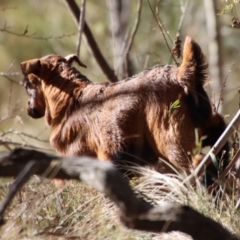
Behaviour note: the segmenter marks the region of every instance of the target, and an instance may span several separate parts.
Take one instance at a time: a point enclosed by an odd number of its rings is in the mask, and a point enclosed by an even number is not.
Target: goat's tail
[[[182,63],[178,69],[178,79],[184,86],[185,91],[187,94],[190,90],[194,91],[200,87],[202,87],[207,78],[207,72],[208,64],[204,55],[200,47],[191,37],[187,36],[185,40],[183,52],[183,59]]]

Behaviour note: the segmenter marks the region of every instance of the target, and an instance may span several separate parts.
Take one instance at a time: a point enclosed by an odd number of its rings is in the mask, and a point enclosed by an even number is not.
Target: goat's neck
[[[43,83],[43,89],[45,97],[46,105],[46,112],[45,114],[47,122],[51,127],[55,127],[63,122],[68,116],[68,115],[72,113],[79,103],[79,99],[82,93],[82,91],[90,82],[85,76],[81,75],[78,71],[73,68],[69,69],[65,69],[56,75],[51,79],[51,83]]]

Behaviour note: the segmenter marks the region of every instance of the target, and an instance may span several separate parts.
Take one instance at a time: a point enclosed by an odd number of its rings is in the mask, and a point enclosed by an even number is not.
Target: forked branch
[[[118,80],[113,70],[112,70],[103,56],[95,40],[89,27],[85,21],[84,24],[83,32],[85,36],[89,46],[98,64],[110,82],[117,82]],[[78,24],[80,16],[80,10],[78,6],[74,0],[64,0],[66,3],[69,9],[72,13],[76,22],[76,23],[78,27]]]

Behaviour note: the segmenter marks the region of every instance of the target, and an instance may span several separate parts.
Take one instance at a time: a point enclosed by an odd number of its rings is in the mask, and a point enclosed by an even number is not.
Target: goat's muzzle
[[[28,108],[27,111],[29,116],[35,119],[36,119],[40,118],[44,116],[45,115],[41,113],[35,108]]]

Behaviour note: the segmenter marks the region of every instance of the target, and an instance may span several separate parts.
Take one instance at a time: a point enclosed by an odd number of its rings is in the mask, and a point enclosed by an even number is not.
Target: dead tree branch
[[[129,53],[129,52],[131,49],[133,42],[135,36],[138,28],[139,26],[141,14],[142,6],[142,0],[138,0],[137,13],[137,14],[134,24],[132,31],[128,40],[127,45],[125,50],[125,54]]]
[[[62,179],[79,179],[83,182],[90,185],[103,193],[114,202],[120,211],[120,218],[123,224],[128,227],[134,229],[155,232],[159,233],[163,231],[181,231],[192,236],[193,239],[198,240],[212,239],[225,240],[237,240],[238,238],[234,236],[225,229],[219,224],[211,219],[202,215],[190,207],[175,203],[167,203],[159,205],[155,207],[141,198],[137,198],[128,183],[113,165],[107,163],[103,163],[91,158],[87,157],[60,158],[37,151],[20,149],[17,149],[11,152],[0,154],[0,176],[8,177],[13,176],[18,176],[9,191],[6,198],[0,206],[2,218],[4,211],[14,195],[29,177],[30,175],[35,174],[50,178],[56,177]],[[51,174],[54,170],[55,175]]]
[[[89,27],[85,21],[84,23],[84,27],[83,32],[85,36],[89,46],[98,64],[107,78],[110,82],[117,82],[118,80],[113,70],[112,70],[103,56],[95,40]],[[78,27],[78,23],[80,16],[80,10],[79,8],[74,0],[64,0],[66,3],[69,9],[73,15],[76,23]]]

